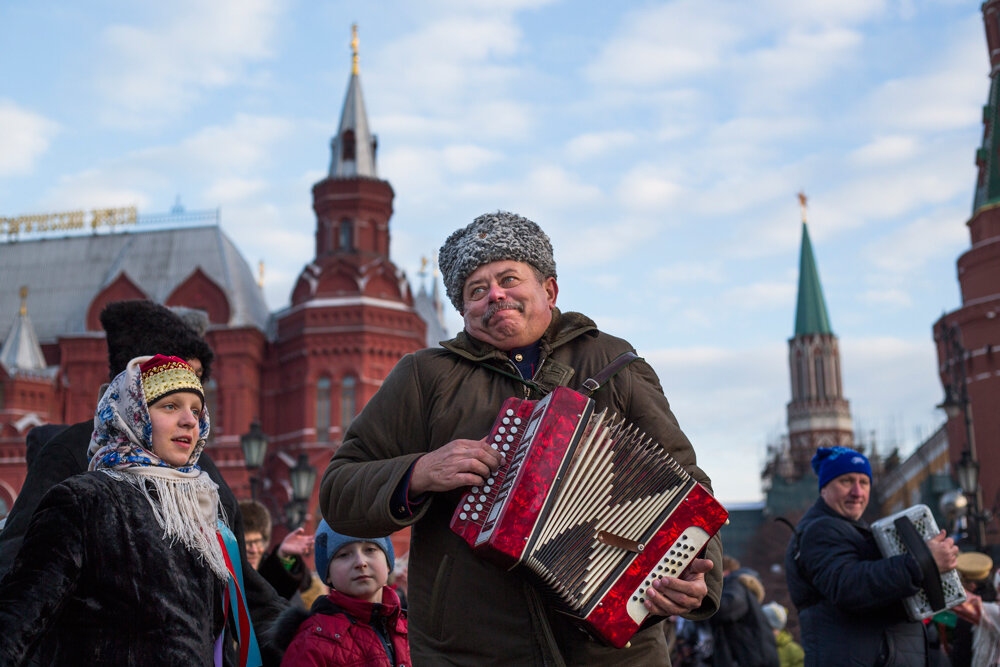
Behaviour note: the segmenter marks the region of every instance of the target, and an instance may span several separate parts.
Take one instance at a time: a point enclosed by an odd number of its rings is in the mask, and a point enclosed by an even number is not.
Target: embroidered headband
[[[147,406],[151,405],[164,396],[178,392],[185,391],[196,393],[204,402],[204,393],[202,385],[197,375],[190,365],[180,358],[157,354],[141,365],[141,383]]]

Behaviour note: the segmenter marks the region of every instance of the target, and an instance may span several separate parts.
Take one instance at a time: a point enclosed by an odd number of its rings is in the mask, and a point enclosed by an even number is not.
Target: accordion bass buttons
[[[637,624],[641,624],[649,613],[644,606],[646,592],[656,579],[666,576],[677,577],[710,539],[710,535],[702,528],[695,526],[690,526],[684,530],[678,538],[662,557],[628,599],[626,606],[627,613]]]

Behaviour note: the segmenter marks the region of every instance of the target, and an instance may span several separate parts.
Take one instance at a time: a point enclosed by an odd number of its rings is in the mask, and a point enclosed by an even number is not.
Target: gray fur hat
[[[438,259],[448,297],[459,312],[463,310],[463,290],[465,281],[478,267],[494,261],[509,260],[524,262],[534,267],[545,277],[557,277],[552,245],[547,235],[534,221],[504,210],[479,216],[467,226],[452,233],[440,249]]]

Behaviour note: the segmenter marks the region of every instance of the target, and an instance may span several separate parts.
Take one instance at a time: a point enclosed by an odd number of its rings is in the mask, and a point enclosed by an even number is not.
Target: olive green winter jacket
[[[401,359],[360,414],[353,421],[323,477],[320,498],[322,512],[335,531],[356,536],[382,536],[412,524],[408,595],[410,652],[415,665],[669,665],[662,628],[658,624],[638,632],[628,647],[618,650],[600,645],[557,612],[550,612],[521,574],[504,570],[473,555],[466,543],[450,531],[449,524],[462,491],[432,494],[406,522],[394,518],[390,508],[391,496],[417,458],[456,439],[480,439],[488,434],[503,401],[512,396],[537,400],[559,385],[575,389],[631,347],[626,341],[600,332],[589,317],[555,310],[552,322],[540,342],[541,354],[535,377],[525,384],[504,352],[461,333],[441,348],[420,350]],[[598,410],[609,407],[660,443],[695,479],[710,489],[710,479],[697,467],[693,448],[678,426],[652,367],[640,359],[627,366],[593,395]],[[700,608],[689,617],[704,620],[717,609],[721,588],[721,543],[714,537],[706,550],[715,567],[706,576],[709,592]]]

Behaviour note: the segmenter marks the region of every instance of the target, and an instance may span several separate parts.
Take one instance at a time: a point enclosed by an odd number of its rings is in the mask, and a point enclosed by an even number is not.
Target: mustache
[[[516,310],[523,313],[524,308],[523,303],[511,300],[505,300],[501,301],[497,301],[490,304],[481,319],[482,326],[487,326],[489,322],[495,314],[502,310]]]

